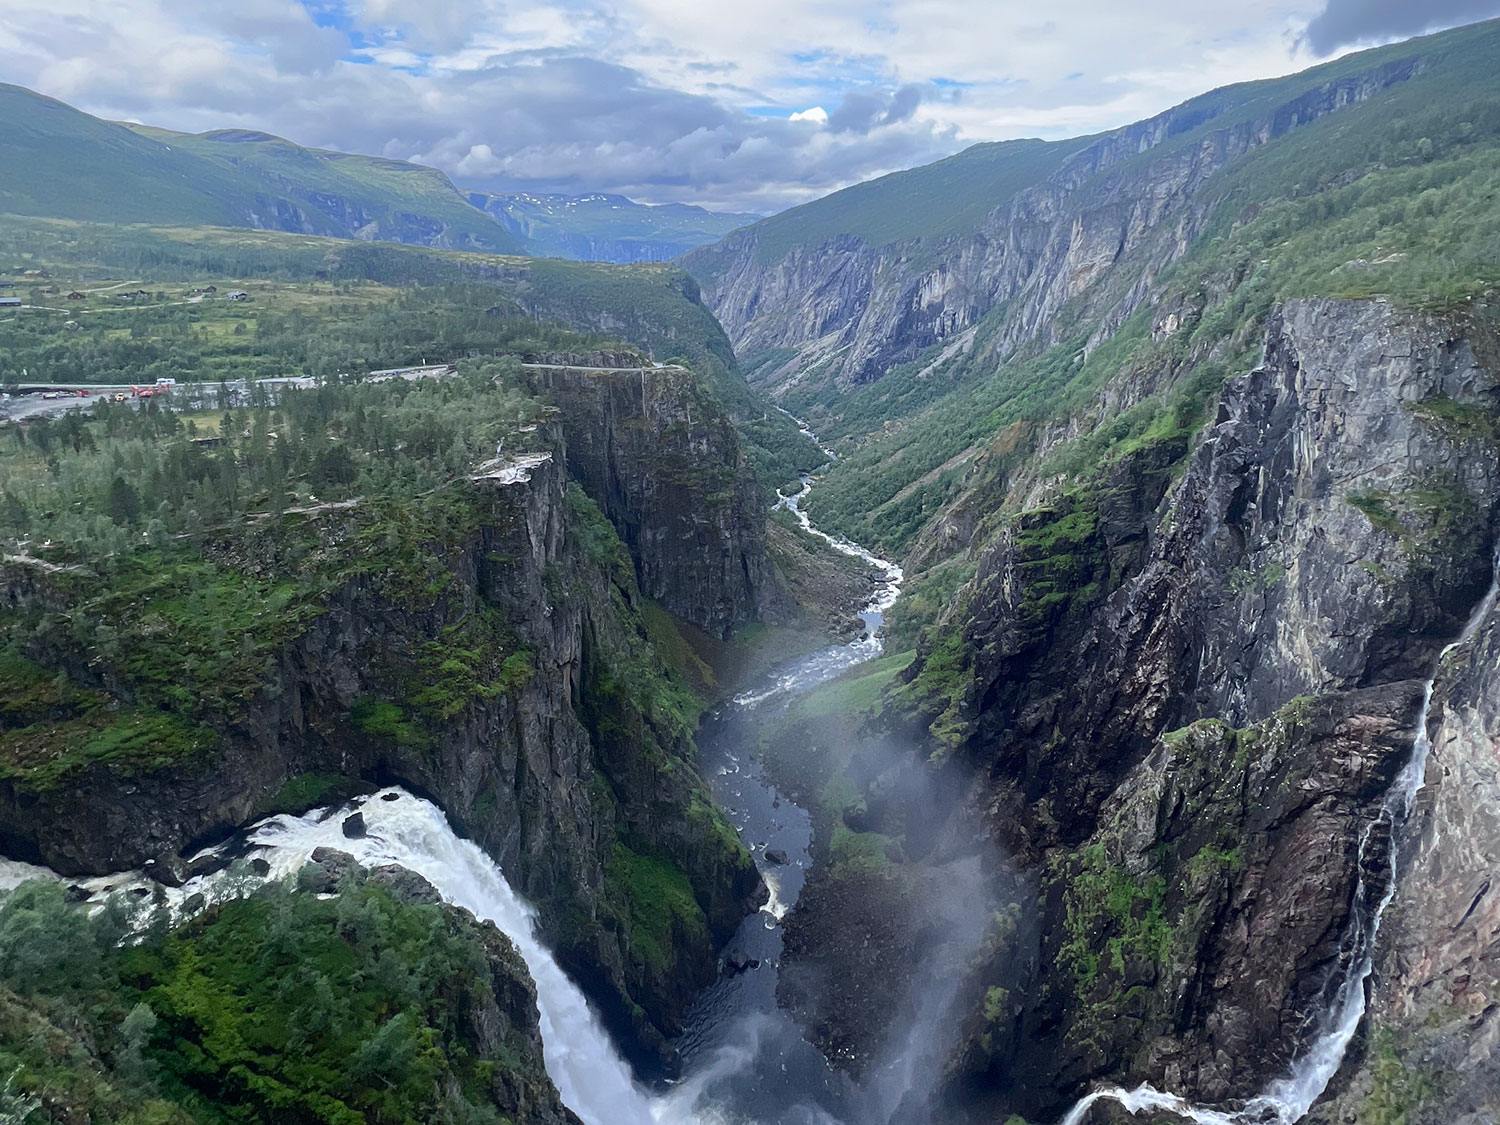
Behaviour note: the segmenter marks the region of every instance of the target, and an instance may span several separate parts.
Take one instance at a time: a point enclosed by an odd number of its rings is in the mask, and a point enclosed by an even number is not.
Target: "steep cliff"
[[[748,377],[813,426],[840,456],[808,508],[821,525],[907,560],[913,577],[992,533],[997,510],[1062,469],[1052,455],[1089,434],[1099,441],[1177,422],[1191,431],[1227,373],[1247,370],[1275,303],[1300,297],[1386,295],[1430,308],[1484,293],[1499,277],[1489,196],[1500,137],[1500,98],[1483,80],[1500,52],[1500,26],[1492,22],[1355,55],[1290,77],[1214,91],[1141,123],[1092,138],[980,146],[940,163],[873,181],[747,228],[684,259],[740,350]]]
[[[1209,220],[1217,199],[1204,194],[1205,185],[1227,164],[1320,118],[1356,105],[1421,73],[1423,62],[1411,56],[1351,66],[1351,60],[1289,80],[1235,86],[1188,102],[1142,122],[1093,138],[1053,143],[1017,142],[971,150],[948,162],[995,162],[994,184],[969,229],[921,229],[927,202],[909,209],[908,232],[897,218],[888,243],[850,233],[788,243],[778,227],[797,223],[795,213],[752,226],[684,258],[684,265],[705,283],[704,296],[744,355],[789,348],[796,352],[757,374],[773,388],[784,378],[815,377],[818,381],[869,382],[941,341],[958,341],[965,352],[978,346],[1000,357],[1036,333],[1051,335],[1061,307],[1088,290],[1118,263],[1130,260],[1132,276],[1148,279],[1124,294],[1117,286],[1095,297],[1092,311],[1119,324],[1150,291],[1148,278],[1181,255]],[[927,196],[935,170],[921,169],[889,178],[889,194]],[[860,207],[895,205],[895,201],[844,201],[835,195],[807,209],[854,211],[847,225],[859,227]],[[970,331],[993,309],[1010,301],[1003,324],[979,345]]]
[[[1040,958],[1018,979],[1006,950],[1003,994],[974,1015],[957,1071],[964,1094],[1033,1113],[1054,1113],[1091,1078],[1148,1079],[1211,1101],[1251,1095],[1309,1042],[1348,943],[1362,864],[1373,887],[1381,876],[1360,846],[1391,779],[1410,755],[1422,682],[1488,587],[1500,502],[1500,473],[1490,444],[1500,401],[1486,322],[1436,319],[1375,302],[1292,302],[1271,317],[1262,365],[1225,385],[1214,421],[1196,438],[1149,442],[1023,513],[999,533],[946,623],[927,636],[892,705],[908,730],[930,731],[937,759],[967,763],[976,780],[971,802],[1020,861],[1042,872]],[[1454,926],[1479,893],[1485,819],[1456,788],[1437,795],[1461,839],[1415,865],[1442,864],[1444,874],[1402,884],[1428,896],[1441,881]],[[1396,951],[1432,940],[1427,918],[1401,923]],[[1441,942],[1430,952],[1386,955],[1418,961],[1469,956]],[[1448,883],[1449,863],[1468,863],[1474,878]],[[1457,978],[1454,965],[1413,981]]]
[[[616,526],[635,561],[640,589],[681,618],[716,636],[725,638],[734,627],[788,602],[767,567],[762,493],[740,451],[735,429],[702,382],[691,371],[675,366],[656,367],[645,361],[584,366],[570,364],[567,357],[553,357],[529,371],[534,394],[559,407],[570,472]]]
[[[13,656],[5,718],[8,763],[0,789],[0,836],[6,854],[38,860],[64,873],[101,873],[147,862],[164,880],[180,877],[179,853],[191,843],[225,833],[269,808],[311,804],[350,779],[401,782],[438,800],[456,825],[500,860],[517,889],[538,903],[549,938],[628,1042],[649,1059],[676,1028],[695,989],[714,977],[718,945],[762,892],[754,867],[695,772],[691,738],[696,703],[659,657],[654,642],[671,624],[640,595],[629,556],[609,523],[567,474],[560,431],[529,434],[534,446],[422,499],[416,508],[352,502],[279,517],[204,542],[204,562],[178,565],[167,558],[145,603],[99,591],[88,573],[13,557],[6,565],[7,624],[25,656]],[[224,639],[227,657],[157,652],[146,642],[126,641],[125,661],[55,627],[51,613],[87,603],[127,639],[170,629],[190,583],[216,592],[248,579],[271,581],[300,569],[335,576],[325,595],[277,604],[265,678],[252,658],[243,690],[231,687],[235,642]],[[147,705],[183,673],[173,661],[206,659],[214,666],[222,717],[188,725]],[[117,752],[74,751],[73,727],[106,721],[95,695],[119,709],[108,729],[127,741]]]
[[[1379,1120],[1397,1113],[1413,1125],[1476,1125],[1500,1113],[1500,909],[1496,903],[1494,881],[1500,865],[1500,828],[1495,821],[1500,802],[1500,774],[1496,761],[1500,616],[1493,609],[1470,644],[1453,652],[1440,670],[1431,725],[1432,751],[1421,792],[1400,853],[1400,878],[1382,933],[1371,994],[1370,1021],[1355,1064],[1330,1105],[1314,1116],[1315,1121]]]

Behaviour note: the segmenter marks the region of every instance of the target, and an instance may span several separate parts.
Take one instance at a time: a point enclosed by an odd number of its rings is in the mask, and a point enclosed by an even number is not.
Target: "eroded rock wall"
[[[690,728],[655,694],[662,674],[642,617],[643,603],[629,560],[596,510],[594,526],[569,491],[564,445],[556,439],[545,460],[515,482],[477,481],[477,525],[452,541],[425,545],[423,593],[395,580],[382,563],[342,587],[281,652],[264,686],[212,751],[158,769],[121,773],[100,762],[56,787],[38,790],[11,779],[0,782],[0,843],[8,855],[42,862],[65,874],[100,874],[148,863],[165,879],[180,869],[180,852],[258,818],[291,778],[331,774],[378,783],[398,782],[435,799],[461,832],[476,839],[504,868],[515,889],[537,903],[546,935],[638,1059],[656,1062],[696,991],[715,976],[717,948],[765,892],[748,855],[718,815],[694,764]],[[520,664],[503,691],[474,691],[422,713],[410,701],[434,646],[454,646],[466,622],[498,619]],[[635,937],[630,884],[618,874],[624,844],[688,886],[702,916],[682,919],[664,949]],[[52,633],[55,650],[31,654],[88,682],[99,674],[62,634]],[[327,550],[347,550],[357,515],[332,512],[316,532]],[[47,583],[31,569],[13,564],[10,591],[24,603]],[[383,724],[359,717],[371,700],[393,707]],[[128,683],[99,685],[129,700]],[[275,568],[285,561],[265,557],[257,565]]]
[[[1399,1112],[1410,1125],[1478,1125],[1500,1117],[1500,749],[1500,613],[1492,610],[1470,644],[1453,652],[1445,662],[1436,689],[1430,732],[1433,742],[1424,784],[1403,839],[1399,883],[1383,927],[1371,992],[1369,1023],[1352,1067],[1336,1091],[1337,1096],[1314,1117],[1319,1122],[1378,1120],[1380,1112]]]
[[[741,452],[733,424],[698,379],[684,368],[646,366],[613,369],[559,364],[529,372],[537,396],[559,406],[570,471],[620,531],[635,560],[640,588],[683,619],[718,637],[726,637],[735,626],[756,618],[762,609],[781,600],[766,560],[763,497]]]
[[[1313,90],[1264,99],[1256,111],[1215,129],[1214,121],[1230,104],[1223,98],[1203,97],[1136,124],[1103,135],[1065,158],[1057,170],[986,215],[973,230],[941,239],[935,247],[902,243],[878,247],[850,234],[774,252],[761,247],[756,225],[734,233],[720,243],[685,255],[682,263],[705,283],[703,295],[742,355],[782,348],[794,349],[796,358],[756,376],[771,386],[817,364],[819,379],[865,383],[944,340],[971,344],[965,335],[995,307],[1013,302],[1000,329],[983,344],[1003,356],[1020,341],[1051,332],[1057,312],[1129,257],[1135,264],[1131,279],[1101,290],[1094,313],[1111,331],[1150,294],[1150,277],[1181,255],[1209,218],[1214,202],[1201,190],[1216,172],[1245,154],[1321,117],[1359,103],[1419,72],[1417,60],[1398,60],[1328,81]],[[1169,143],[1196,131],[1193,144]]]
[[[1489,586],[1500,487],[1492,440],[1498,388],[1479,327],[1398,310],[1382,302],[1294,301],[1272,315],[1262,365],[1225,386],[1215,417],[1178,471],[1179,450],[1148,446],[1013,522],[987,550],[961,611],[923,645],[905,698],[924,700],[942,754],[970,762],[993,832],[1026,862],[1046,871],[1041,966],[969,1061],[973,1089],[1013,1088],[1028,1113],[1057,1112],[1092,1079],[1151,1080],[1208,1100],[1252,1095],[1309,1041],[1352,913],[1359,840],[1410,747],[1422,683]],[[1446,887],[1453,927],[1478,893],[1488,849],[1481,803],[1459,782],[1430,823],[1466,825],[1452,861],[1446,843],[1426,845],[1430,884],[1464,865],[1473,887]],[[1444,759],[1475,775],[1475,744],[1490,750],[1470,711],[1466,735],[1448,734]],[[1455,988],[1465,956],[1443,940],[1413,963],[1449,958],[1448,970],[1424,970]],[[1427,923],[1405,939],[1414,947],[1434,940]]]

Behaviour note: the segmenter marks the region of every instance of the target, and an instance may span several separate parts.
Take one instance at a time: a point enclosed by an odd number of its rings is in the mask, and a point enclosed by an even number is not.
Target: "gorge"
[[[0,682],[0,1120],[139,1125],[242,1121],[746,1125],[1491,1125],[1500,1111],[1500,310],[1500,20],[1348,55],[1296,75],[1227,87],[1097,136],[985,144],[755,221],[668,264],[532,261],[445,234],[433,248],[261,229],[120,227],[43,214],[0,224],[27,302],[0,330]]]

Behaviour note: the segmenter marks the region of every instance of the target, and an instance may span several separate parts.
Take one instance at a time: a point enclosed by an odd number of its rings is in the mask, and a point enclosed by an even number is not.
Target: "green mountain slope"
[[[519,252],[521,246],[500,224],[470,206],[440,171],[402,162],[307,149],[265,134],[233,130],[191,135],[106,122],[23,88],[0,84],[0,213],[101,222],[238,226],[502,252]]]
[[[527,258],[263,231],[216,228],[124,226],[14,218],[0,226],[0,266],[32,308],[0,318],[0,382],[34,379],[74,382],[122,378],[131,383],[164,376],[190,380],[341,371],[447,361],[487,351],[497,317],[519,314],[645,348],[659,361],[681,359],[705,377],[740,430],[743,446],[767,492],[821,461],[817,449],[743,380],[729,339],[699,298],[698,284],[675,266],[662,263],[615,264]],[[252,291],[249,304],[196,300],[177,286],[209,282]],[[331,306],[355,326],[346,336],[315,327]],[[404,320],[390,312],[394,297],[409,290],[424,307]],[[161,291],[139,306],[118,296],[139,286]],[[47,279],[26,279],[28,268],[46,272]],[[66,299],[71,288],[87,294],[81,302]],[[447,315],[432,315],[433,305],[447,305]],[[231,335],[241,321],[248,322],[243,336]]]
[[[1053,143],[1034,139],[977,144],[945,160],[860,183],[758,222],[745,235],[753,236],[759,260],[771,262],[800,246],[812,246],[845,236],[873,246],[926,242],[969,231],[988,213],[1057,170],[1063,160],[1087,143],[1088,137]],[[711,256],[694,257],[693,271],[713,272]]]
[[[799,247],[813,247],[837,238],[854,239],[870,247],[927,246],[967,236],[1024,190],[1042,185],[1056,175],[1082,184],[1104,170],[1090,148],[1110,149],[1122,140],[1138,148],[1137,164],[1191,148],[1212,131],[1244,125],[1276,113],[1297,114],[1296,99],[1328,83],[1368,73],[1373,66],[1412,57],[1412,43],[1357,53],[1294,75],[1223,87],[1194,98],[1141,125],[1153,126],[1136,135],[1141,126],[1053,142],[1031,139],[976,144],[944,160],[863,182],[765,219],[737,232],[725,245],[693,255],[685,265],[706,281],[719,275],[725,263],[721,251],[752,244],[758,261],[772,263]],[[1480,54],[1495,33],[1492,25],[1478,25],[1422,40],[1420,70],[1439,61],[1446,68],[1459,61],[1451,56]],[[1116,176],[1128,173],[1131,164],[1110,153],[1109,172]],[[1457,79],[1451,72],[1441,82]],[[1068,164],[1077,153],[1084,158]]]
[[[1285,298],[1380,295],[1408,305],[1448,307],[1500,284],[1500,172],[1500,20],[1344,57],[1298,75],[1217,90],[1136,125],[1072,143],[982,146],[938,164],[878,180],[756,224],[683,258],[739,350],[750,377],[837,446],[842,455],[810,502],[816,518],[857,539],[932,565],[984,541],[1000,512],[1050,471],[1087,472],[1122,446],[1193,429],[1222,378],[1252,362],[1269,310]],[[933,191],[931,208],[910,206],[918,190]]]
[[[617,262],[663,261],[718,240],[733,230],[759,220],[759,215],[714,212],[686,204],[647,206],[618,195],[501,194],[470,191],[467,199],[476,207],[497,219],[534,253],[542,256]]]

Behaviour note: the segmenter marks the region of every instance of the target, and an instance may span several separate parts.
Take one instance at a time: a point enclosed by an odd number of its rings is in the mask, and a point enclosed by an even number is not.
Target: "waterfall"
[[[496,925],[516,945],[536,986],[545,1066],[564,1103],[587,1125],[653,1125],[697,1120],[671,1100],[654,1098],[639,1086],[579,988],[568,977],[534,932],[535,910],[512,890],[499,867],[475,844],[457,837],[438,807],[393,786],[369,798],[360,807],[368,833],[361,839],[344,837],[341,816],[319,809],[300,817],[281,815],[256,824],[243,842],[270,865],[269,878],[291,877],[309,860],[314,848],[327,847],[346,851],[367,867],[395,863],[428,879],[446,901]],[[247,887],[240,871],[227,870],[194,878],[178,889],[160,888],[136,874],[88,879],[83,884],[94,892],[150,889],[183,915],[190,897],[201,893],[209,903],[242,894]],[[13,865],[10,882],[17,876],[54,875],[42,869]]]
[[[1101,1100],[1114,1100],[1133,1115],[1144,1110],[1169,1111],[1201,1125],[1294,1125],[1306,1115],[1338,1070],[1366,1011],[1366,984],[1373,970],[1374,953],[1383,915],[1396,893],[1399,858],[1396,837],[1408,818],[1423,784],[1431,746],[1428,725],[1435,682],[1449,653],[1469,642],[1494,609],[1500,590],[1500,552],[1496,550],[1488,592],[1469,617],[1458,637],[1442,649],[1431,676],[1427,679],[1414,730],[1412,754],[1384,797],[1379,812],[1363,833],[1358,850],[1358,874],[1351,917],[1342,950],[1350,954],[1350,968],[1340,982],[1324,1020],[1324,1029],[1283,1078],[1277,1080],[1237,1111],[1225,1112],[1191,1105],[1185,1099],[1144,1084],[1130,1090],[1110,1086],[1092,1092],[1073,1106],[1060,1125],[1082,1125],[1091,1106]],[[1376,908],[1367,911],[1366,856],[1368,848],[1383,835],[1390,840],[1384,888]]]

